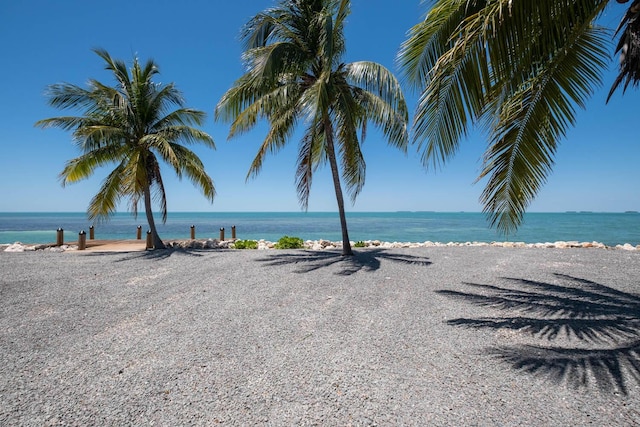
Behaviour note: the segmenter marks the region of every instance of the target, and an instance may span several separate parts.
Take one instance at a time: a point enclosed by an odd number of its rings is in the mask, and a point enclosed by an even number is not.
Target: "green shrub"
[[[291,237],[286,235],[281,237],[275,245],[275,249],[298,249],[303,247],[304,243],[302,239],[298,237]]]
[[[365,242],[363,241],[357,241],[356,243],[355,241],[354,247],[362,248],[365,247]]]
[[[257,249],[258,247],[258,242],[254,240],[236,240],[234,244],[236,249]]]

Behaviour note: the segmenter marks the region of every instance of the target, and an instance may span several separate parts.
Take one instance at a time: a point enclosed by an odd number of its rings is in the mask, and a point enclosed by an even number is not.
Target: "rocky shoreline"
[[[561,241],[538,243],[512,242],[450,242],[446,243],[429,241],[421,242],[385,242],[377,240],[368,240],[361,242],[351,242],[352,247],[359,248],[381,248],[385,249],[402,248],[447,247],[465,246],[470,247],[536,248],[554,248],[559,249],[582,248],[589,248],[615,250],[640,251],[640,245],[634,246],[628,243],[611,246],[598,242]],[[235,249],[235,240],[226,240],[220,241],[216,239],[192,240],[173,240],[165,242],[168,249],[195,249],[202,250],[225,249]],[[59,246],[52,244],[24,244],[20,242],[0,245],[0,252],[19,252],[38,251],[61,252],[78,250],[78,245],[66,244]],[[304,242],[303,249],[316,251],[341,249],[343,243],[326,240],[308,240]],[[258,240],[257,250],[270,250],[275,249],[276,242]]]

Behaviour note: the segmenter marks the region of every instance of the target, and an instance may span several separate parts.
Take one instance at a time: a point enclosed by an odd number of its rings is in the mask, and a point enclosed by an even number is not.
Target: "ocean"
[[[350,239],[354,241],[375,240],[394,242],[480,242],[507,241],[531,243],[563,241],[598,242],[610,245],[629,243],[633,245],[640,245],[640,212],[614,213],[569,212],[565,213],[527,213],[525,221],[516,234],[505,236],[490,228],[484,214],[459,212],[453,213],[429,212],[348,212],[347,217]],[[194,212],[190,213],[170,212],[166,224],[156,219],[160,236],[164,239],[188,239],[193,224],[197,239],[220,238],[220,228],[225,228],[225,238],[231,238],[231,228],[235,225],[237,238],[274,241],[285,235],[299,237],[305,240],[325,239],[335,241],[341,240],[340,225],[337,212],[292,212],[288,213],[272,212],[220,212]],[[83,230],[89,235],[89,227],[93,224],[95,239],[135,239],[138,225],[142,227],[143,239],[147,229],[144,213],[136,219],[129,213],[117,213],[107,222],[91,224],[85,213],[57,213],[0,213],[0,243],[48,243],[56,241],[56,230],[63,228],[65,242],[77,241],[78,233]]]

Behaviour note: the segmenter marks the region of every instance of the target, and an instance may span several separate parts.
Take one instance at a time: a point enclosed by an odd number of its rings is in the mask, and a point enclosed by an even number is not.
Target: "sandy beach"
[[[0,376],[0,425],[386,425],[640,425],[640,252],[619,250],[452,247],[359,250],[354,258],[344,258],[334,251],[177,250],[113,252],[106,242],[100,251],[0,253],[1,335]]]

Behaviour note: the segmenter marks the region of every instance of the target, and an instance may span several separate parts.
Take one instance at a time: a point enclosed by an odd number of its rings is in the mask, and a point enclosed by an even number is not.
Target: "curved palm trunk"
[[[352,256],[353,252],[350,243],[347,226],[343,195],[340,181],[338,168],[335,153],[332,128],[325,117],[325,132],[327,140],[327,153],[333,178],[334,186],[338,207],[340,220],[341,224],[343,245],[342,254],[344,256]]]
[[[152,241],[154,249],[164,249],[166,248],[159,236],[156,228],[151,205],[151,196],[149,187],[147,186],[144,191],[144,195],[145,211],[150,231],[151,231]]]

